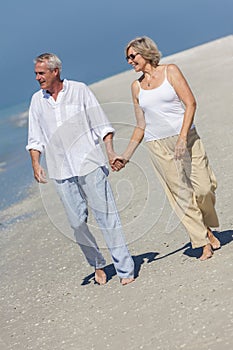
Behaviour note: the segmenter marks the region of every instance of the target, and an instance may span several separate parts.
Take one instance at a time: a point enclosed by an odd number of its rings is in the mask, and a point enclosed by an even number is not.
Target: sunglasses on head
[[[135,53],[137,54],[131,54],[127,56],[126,57],[127,62],[129,59],[134,60],[135,58],[139,53]]]

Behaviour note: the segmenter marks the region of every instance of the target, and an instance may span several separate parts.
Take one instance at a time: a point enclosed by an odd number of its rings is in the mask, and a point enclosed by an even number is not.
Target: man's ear
[[[54,68],[54,72],[57,77],[59,74],[59,69],[58,68]]]

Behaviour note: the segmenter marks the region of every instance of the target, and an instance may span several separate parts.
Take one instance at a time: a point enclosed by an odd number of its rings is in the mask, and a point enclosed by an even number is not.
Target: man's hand
[[[47,183],[46,174],[44,169],[39,165],[34,165],[33,168],[34,173],[34,177],[38,183],[43,183],[43,184]]]
[[[186,138],[184,138],[179,135],[175,148],[175,151],[174,156],[175,160],[181,159],[184,156],[187,149],[187,142]]]
[[[126,164],[129,161],[125,159],[121,156],[115,155],[115,157],[114,157],[110,160],[109,161],[112,171],[119,171],[123,168],[124,168]]]
[[[31,155],[32,166],[34,174],[34,178],[35,178],[37,182],[42,183],[47,183],[45,170],[40,166],[40,151],[32,149],[30,149],[30,157]]]

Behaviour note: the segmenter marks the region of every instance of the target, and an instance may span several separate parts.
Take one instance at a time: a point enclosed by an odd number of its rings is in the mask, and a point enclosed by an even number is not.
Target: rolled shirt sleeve
[[[36,112],[36,102],[33,96],[29,109],[29,115],[28,136],[28,142],[26,146],[26,150],[30,152],[31,149],[36,150],[42,153],[44,152],[44,148],[45,146],[43,140],[43,134],[40,126],[39,119],[39,118]]]

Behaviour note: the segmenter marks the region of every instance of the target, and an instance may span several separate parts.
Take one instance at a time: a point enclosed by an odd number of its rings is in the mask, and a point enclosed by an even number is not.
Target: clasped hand
[[[129,161],[123,158],[125,157],[121,156],[115,155],[117,156],[115,156],[111,159],[109,159],[109,163],[111,167],[112,171],[119,171],[123,168],[124,168],[126,164]]]

